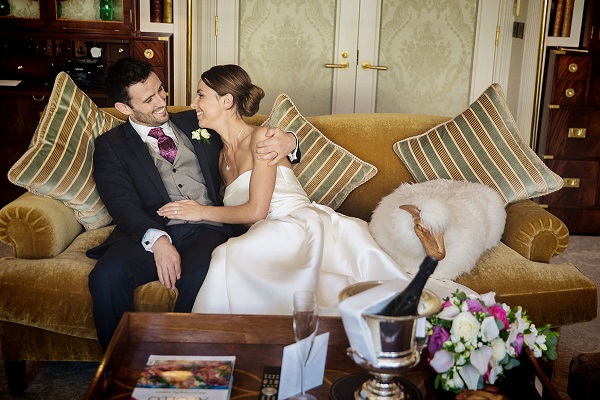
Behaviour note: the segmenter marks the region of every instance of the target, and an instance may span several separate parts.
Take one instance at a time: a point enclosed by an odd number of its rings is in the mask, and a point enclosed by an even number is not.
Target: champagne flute
[[[316,294],[312,291],[299,291],[294,293],[293,300],[293,327],[301,364],[301,390],[300,394],[290,397],[291,400],[317,400],[313,395],[305,393],[304,388],[305,368],[310,355],[318,328],[318,311]]]

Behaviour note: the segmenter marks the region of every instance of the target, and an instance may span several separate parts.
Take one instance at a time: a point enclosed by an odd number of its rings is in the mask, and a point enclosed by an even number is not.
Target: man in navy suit
[[[192,110],[170,115],[166,107],[166,94],[161,82],[148,63],[131,58],[117,60],[108,72],[105,85],[108,96],[118,110],[128,116],[128,121],[99,136],[95,142],[93,175],[101,198],[117,226],[103,244],[87,252],[88,257],[99,259],[89,276],[89,287],[93,300],[93,311],[99,341],[105,351],[123,313],[134,310],[134,291],[136,287],[158,279],[167,289],[177,288],[178,296],[174,308],[175,312],[190,312],[200,287],[207,273],[212,251],[234,234],[234,227],[210,222],[190,223],[186,221],[162,218],[156,212],[161,206],[173,200],[193,199],[203,204],[222,205],[220,194],[219,153],[223,145],[218,134],[213,131],[208,144],[191,138],[192,132],[198,128],[196,113]],[[277,129],[270,129],[257,151],[257,156],[276,162],[297,147],[296,137]],[[169,161],[162,156],[158,140],[151,135],[151,129],[159,127],[177,148],[175,160]]]

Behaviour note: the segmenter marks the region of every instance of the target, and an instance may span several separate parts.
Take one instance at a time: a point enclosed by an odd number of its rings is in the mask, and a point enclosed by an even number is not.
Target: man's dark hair
[[[111,103],[121,102],[131,106],[128,91],[128,87],[137,83],[145,81],[153,70],[152,65],[147,62],[130,57],[126,57],[116,61],[109,69],[104,82],[105,91],[108,96]]]

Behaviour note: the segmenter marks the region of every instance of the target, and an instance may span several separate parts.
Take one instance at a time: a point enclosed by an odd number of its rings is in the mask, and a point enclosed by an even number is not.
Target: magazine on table
[[[225,400],[229,399],[232,387],[235,356],[184,356],[150,355],[145,367],[139,378],[131,398],[137,400],[146,400],[166,397],[171,398],[184,398],[190,400]]]

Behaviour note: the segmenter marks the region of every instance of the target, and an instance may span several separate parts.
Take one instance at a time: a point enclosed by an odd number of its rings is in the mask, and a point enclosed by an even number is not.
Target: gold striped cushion
[[[23,187],[35,194],[60,200],[74,211],[76,219],[87,229],[95,229],[109,224],[112,220],[99,196],[92,175],[92,158],[94,147],[94,139],[100,134],[122,123],[122,121],[100,110],[90,98],[76,86],[72,79],[66,73],[60,72],[55,80],[54,87],[28,150],[9,170],[8,177],[13,184]]]
[[[563,179],[548,168],[530,147],[523,142],[513,117],[509,110],[501,87],[497,84],[493,84],[466,110],[452,120],[435,127],[421,135],[402,140],[394,144],[394,150],[407,167],[416,181],[421,182],[440,178],[483,183],[497,190],[507,203],[548,194],[563,187]]]
[[[273,105],[270,115],[262,125],[277,127],[285,131],[294,131],[298,137],[302,155],[300,163],[294,165],[294,171],[310,200],[335,209],[340,206],[350,192],[373,177],[377,173],[377,169],[372,165],[361,160],[327,138],[316,128],[302,116],[287,94],[280,94]]]

